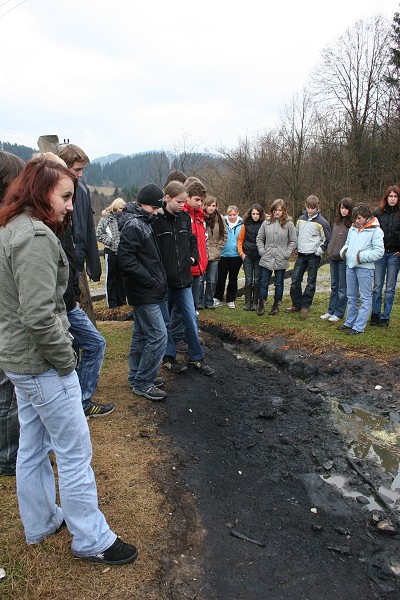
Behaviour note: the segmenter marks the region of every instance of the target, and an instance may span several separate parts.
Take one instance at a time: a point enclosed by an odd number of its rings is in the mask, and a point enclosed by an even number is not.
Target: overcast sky
[[[391,22],[395,12],[400,10],[398,0],[340,0],[330,3],[320,0],[202,0],[198,2],[182,0],[70,0],[63,2],[52,0],[0,0],[0,140],[35,146],[40,134],[55,134],[79,145],[93,158],[116,152],[126,154],[151,150],[172,150],[180,146],[184,137],[188,146],[212,151],[220,147],[234,147],[240,137],[273,128],[279,121],[279,114],[295,93],[301,93],[311,71],[318,63],[321,50],[330,45],[358,20],[382,14]]]

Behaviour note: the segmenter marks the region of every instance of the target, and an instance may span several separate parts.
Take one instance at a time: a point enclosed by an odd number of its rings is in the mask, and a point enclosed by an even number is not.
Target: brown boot
[[[243,309],[247,311],[251,310],[251,287],[247,286],[246,285],[244,289],[245,303]]]
[[[261,316],[264,314],[265,310],[265,300],[260,299],[258,300],[257,315]]]
[[[279,301],[275,300],[274,301],[272,307],[268,314],[271,315],[276,315],[279,311]]]

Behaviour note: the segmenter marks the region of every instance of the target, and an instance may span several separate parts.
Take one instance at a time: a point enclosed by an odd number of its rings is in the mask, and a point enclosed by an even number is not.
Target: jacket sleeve
[[[56,240],[51,238],[47,231],[36,231],[33,236],[24,235],[18,239],[12,249],[11,254],[13,273],[19,296],[19,316],[26,330],[41,356],[62,375],[67,375],[75,369],[76,363],[76,356],[67,330],[64,330],[62,321],[56,311],[55,294],[57,287],[58,265],[63,260]]]
[[[257,247],[259,255],[260,255],[261,257],[265,250],[266,232],[266,221],[264,221],[261,226],[257,235],[256,242]]]
[[[194,262],[192,266],[198,265],[199,260],[199,256],[198,245],[196,236],[192,233],[190,235],[190,257],[194,259]]]
[[[141,261],[138,260],[138,251],[141,247],[144,240],[138,228],[133,225],[125,225],[121,233],[117,256],[118,256],[118,264],[123,272],[125,277],[132,277],[137,284],[146,287],[151,287],[152,283],[150,272],[146,268]]]
[[[296,229],[292,221],[288,221],[287,225],[288,227],[288,241],[287,254],[287,258],[291,258],[290,257],[297,247],[297,236]]]
[[[110,247],[112,240],[109,234],[107,233],[108,219],[107,217],[102,217],[100,220],[96,229],[96,236],[97,240],[101,242],[106,248]]]
[[[371,237],[371,243],[369,247],[365,249],[358,252],[357,259],[360,264],[370,262],[375,262],[381,258],[385,254],[384,245],[384,235],[383,231],[380,227],[376,227]]]
[[[237,241],[237,246],[239,255],[241,256],[243,253],[243,244],[245,240],[246,231],[245,229],[245,225],[243,225],[240,230]]]
[[[331,238],[331,233],[330,226],[326,219],[323,218],[321,219],[322,223],[322,238],[320,247],[317,252],[316,254],[320,255],[321,256],[326,250],[328,245]]]
[[[79,274],[83,272],[86,260],[86,271],[89,278],[93,281],[99,281],[101,276],[101,266],[93,217],[94,212],[91,206],[90,196],[89,191],[85,185],[80,181],[77,188],[76,198],[72,215],[73,229],[73,233],[77,262],[77,270]]]

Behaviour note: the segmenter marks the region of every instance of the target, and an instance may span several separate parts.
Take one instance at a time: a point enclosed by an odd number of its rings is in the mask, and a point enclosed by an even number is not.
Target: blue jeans
[[[90,465],[92,450],[88,425],[82,408],[80,384],[75,371],[66,376],[60,376],[53,368],[45,372],[35,375],[10,372],[5,373],[15,386],[20,424],[20,440],[17,461],[17,497],[27,542],[31,544],[37,543],[58,529],[64,518],[72,537],[72,551],[80,556],[89,556],[103,551],[113,544],[116,538],[98,507],[97,490],[93,471]],[[48,454],[50,450],[54,451],[57,460],[59,493],[61,508],[56,504],[56,486],[52,467]]]
[[[185,338],[188,345],[189,356],[189,360],[194,360],[199,361],[204,359],[204,353],[198,337],[197,320],[191,287],[185,288],[168,288],[168,297],[173,300],[174,305],[181,317],[185,330]],[[168,300],[164,300],[161,304],[162,313],[168,334],[168,340],[167,344],[166,355],[176,358],[176,349],[174,340],[169,330],[170,316]]]
[[[299,309],[302,308],[310,308],[315,294],[317,275],[320,262],[320,257],[314,254],[305,254],[299,253],[294,266],[292,274],[292,281],[290,289],[290,294],[293,306]],[[302,283],[304,275],[306,271],[308,271],[307,284],[303,294],[302,289]]]
[[[259,264],[260,258],[251,258],[246,256],[243,262],[243,266],[245,277],[245,287],[259,286],[260,282],[260,268]]]
[[[159,368],[167,346],[167,332],[165,324],[159,304],[142,304],[134,307],[134,311],[133,332],[129,356],[129,369],[128,379],[131,387],[139,389],[145,389],[153,385]]]
[[[77,368],[77,372],[82,392],[82,403],[84,409],[88,407],[96,390],[104,357],[106,342],[104,338],[95,327],[86,314],[81,308],[77,307],[67,312],[67,316],[70,324],[70,332],[74,338],[73,346],[79,357],[79,363]]]
[[[217,279],[218,271],[218,264],[219,260],[213,260],[208,262],[207,270],[203,278],[203,283],[201,286],[199,301],[200,305],[202,304],[207,307],[213,306],[214,291]],[[204,289],[204,280],[205,282],[205,292]]]
[[[346,263],[342,260],[330,260],[330,267],[331,289],[328,311],[329,314],[334,315],[341,319],[346,311],[347,301],[346,272]]]
[[[186,340],[186,332],[184,323],[182,318],[177,307],[176,303],[173,303],[172,308],[170,315],[170,321],[168,329],[171,334],[175,344]],[[193,276],[193,280],[191,288],[195,310],[196,312],[199,303],[202,281],[202,276]],[[196,316],[196,323],[197,321],[197,314]]]
[[[358,267],[352,268],[347,267],[346,270],[348,309],[345,325],[363,333],[366,326],[371,309],[372,303],[372,286],[374,269],[367,269]],[[359,306],[360,299],[360,308]]]
[[[266,300],[268,297],[269,284],[273,271],[268,269],[264,267],[260,267],[261,272],[259,299]],[[284,279],[285,269],[274,270],[275,278],[275,291],[274,300],[278,302],[282,300],[283,296],[284,286]]]
[[[19,441],[19,426],[17,404],[14,387],[11,381],[8,379],[3,370],[0,369],[0,473],[5,474],[14,474],[15,470]]]
[[[382,319],[389,319],[392,309],[394,301],[396,286],[400,265],[400,257],[393,252],[385,252],[384,256],[379,260],[375,264],[374,281],[373,296],[372,313],[380,315]],[[381,313],[382,305],[382,295],[385,279],[386,275],[386,284],[384,306],[383,314]]]

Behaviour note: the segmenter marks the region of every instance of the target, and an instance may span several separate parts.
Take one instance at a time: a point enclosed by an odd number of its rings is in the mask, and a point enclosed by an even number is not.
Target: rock
[[[284,403],[284,399],[280,397],[276,396],[274,397],[272,397],[272,406],[275,407],[279,407],[283,405]]]
[[[320,525],[312,524],[311,527],[312,530],[316,532],[319,532],[323,530],[323,527]]]
[[[397,535],[398,532],[390,520],[385,520],[380,522],[376,525],[378,532],[384,535],[392,536]]]
[[[275,418],[276,416],[276,411],[273,409],[265,411],[259,413],[258,416],[259,418],[264,419],[271,420]]]
[[[332,469],[334,465],[333,461],[332,460],[328,460],[322,465],[324,469],[328,471]]]
[[[350,556],[351,555],[350,546],[334,546],[336,547],[331,546],[327,546],[327,549],[334,552],[338,553],[338,554]]]
[[[363,505],[366,505],[370,503],[370,501],[367,497],[363,496],[357,496],[356,498],[357,502]]]
[[[339,403],[338,406],[338,408],[342,410],[345,414],[352,414],[353,410],[351,406],[349,404],[343,403]]]
[[[390,411],[389,414],[390,421],[396,426],[400,424],[400,416],[398,413],[394,411]]]

